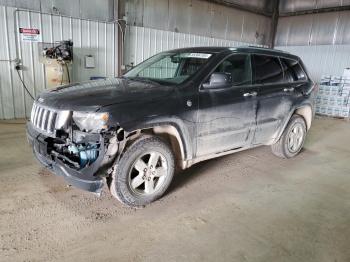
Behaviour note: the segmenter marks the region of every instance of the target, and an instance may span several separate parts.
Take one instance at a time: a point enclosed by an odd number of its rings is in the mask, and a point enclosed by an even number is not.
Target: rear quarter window
[[[298,61],[291,59],[284,58],[280,58],[281,60],[282,66],[284,73],[285,80],[288,82],[300,81],[305,80],[307,79],[306,75],[302,67]]]

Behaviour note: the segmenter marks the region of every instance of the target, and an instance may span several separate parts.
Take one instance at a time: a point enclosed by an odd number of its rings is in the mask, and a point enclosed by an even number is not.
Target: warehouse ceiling
[[[294,15],[310,13],[316,13],[322,10],[327,11],[337,11],[346,10],[350,9],[350,0],[287,0],[279,0],[279,11],[280,15],[285,16],[290,15]],[[244,1],[246,0],[209,0],[209,2],[214,2],[225,5],[268,16],[272,16],[274,4],[278,1],[258,0]]]
[[[265,15],[270,16],[272,15],[273,5],[274,1],[262,0],[253,0],[249,1],[243,0],[213,0],[209,2],[214,2],[232,7],[249,11],[256,13]]]
[[[341,10],[341,8],[349,8],[350,4],[350,0],[307,0],[309,1],[301,0],[280,0],[280,13],[283,14],[291,14],[295,12],[303,12],[315,10],[317,13],[317,10],[325,9],[329,9],[329,11],[332,11],[332,9],[339,10]]]

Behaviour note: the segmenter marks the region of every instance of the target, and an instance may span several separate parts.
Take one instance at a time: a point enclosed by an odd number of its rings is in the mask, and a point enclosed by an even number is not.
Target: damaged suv
[[[125,204],[131,206],[143,206],[161,197],[170,185],[176,168],[185,169],[198,162],[262,145],[271,145],[273,154],[287,159],[298,154],[302,148],[314,115],[315,85],[309,77],[301,60],[296,56],[283,52],[269,49],[248,47],[235,48],[213,47],[198,47],[181,49],[160,53],[136,66],[120,78],[101,80],[62,86],[41,93],[34,103],[30,120],[27,125],[27,136],[37,159],[56,174],[63,176],[67,183],[82,189],[99,194],[105,183],[109,186],[111,194]]]

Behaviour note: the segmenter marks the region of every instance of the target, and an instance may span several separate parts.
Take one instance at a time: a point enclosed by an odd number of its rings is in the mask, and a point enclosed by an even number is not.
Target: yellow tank
[[[70,63],[66,64],[58,61],[55,59],[46,59],[45,64],[46,79],[46,83],[48,88],[56,87],[62,85],[71,83],[70,82],[70,77],[71,65]]]

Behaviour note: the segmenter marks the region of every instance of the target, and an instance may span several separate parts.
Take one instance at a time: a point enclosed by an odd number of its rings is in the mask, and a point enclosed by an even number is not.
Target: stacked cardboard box
[[[318,114],[339,117],[350,118],[350,77],[344,75],[342,76],[324,76],[321,81],[319,87],[319,91],[316,100],[316,113]]]

